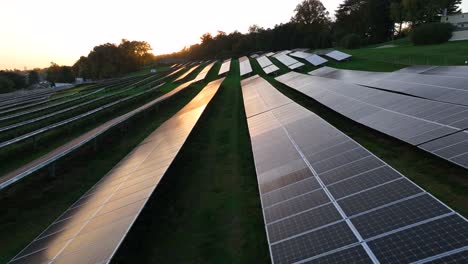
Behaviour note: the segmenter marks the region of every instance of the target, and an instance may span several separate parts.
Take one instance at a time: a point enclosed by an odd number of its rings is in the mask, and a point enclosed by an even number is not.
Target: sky
[[[246,33],[249,26],[255,24],[266,28],[289,21],[296,6],[302,0],[176,0],[40,0],[0,0],[0,69],[47,67],[52,62],[62,65],[71,65],[82,56],[86,56],[94,46],[106,43],[119,43],[121,39],[146,41],[152,45],[154,54],[163,54],[181,50],[185,46],[198,43],[201,35],[207,32],[214,34],[219,30],[229,33],[235,30]],[[321,0],[332,15],[343,0]],[[462,8],[468,11],[468,0],[463,0]]]

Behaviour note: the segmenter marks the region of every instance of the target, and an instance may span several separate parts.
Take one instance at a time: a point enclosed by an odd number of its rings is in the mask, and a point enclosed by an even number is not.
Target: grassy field
[[[93,150],[92,143],[57,163],[57,172],[55,178],[48,174],[46,168],[20,181],[0,192],[0,207],[2,211],[0,217],[0,263],[5,263],[29,243],[85,192],[101,178],[120,160],[161,124],[183,107],[187,103],[203,88],[204,84],[197,84],[160,105],[159,111],[150,112],[145,119],[144,115],[139,116],[138,122],[132,122],[124,134],[117,127],[105,136],[99,139],[100,144],[97,151]],[[163,89],[166,91],[171,90],[176,85],[168,85]]]
[[[231,72],[190,135],[188,140],[158,187],[122,245],[113,261],[116,263],[269,263],[269,257],[250,143],[240,86],[239,69],[237,60],[233,60]],[[210,72],[209,79],[216,75],[218,70]]]
[[[410,145],[359,124],[325,107],[316,101],[276,81],[273,77],[267,76],[260,71],[260,67],[256,61],[252,65],[254,70],[266,79],[280,91],[298,103],[320,116],[334,126],[358,142],[406,176],[441,200],[465,216],[468,216],[468,170],[464,169]]]
[[[353,55],[356,58],[348,63],[343,64],[343,68],[348,64],[352,66],[354,60],[361,60],[374,63],[378,62],[399,65],[465,65],[465,63],[468,59],[468,41],[461,41],[451,42],[435,45],[415,46],[407,39],[403,39],[394,42],[390,42],[354,50],[341,50]],[[395,45],[395,47],[385,48],[375,48],[384,45]]]

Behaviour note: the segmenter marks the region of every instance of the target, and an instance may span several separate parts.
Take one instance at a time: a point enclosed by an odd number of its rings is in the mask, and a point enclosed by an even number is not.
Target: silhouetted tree
[[[295,14],[291,21],[295,23],[299,23],[308,25],[316,23],[323,24],[327,23],[330,21],[329,17],[329,13],[324,6],[320,0],[304,0],[302,3],[298,4],[295,10]]]

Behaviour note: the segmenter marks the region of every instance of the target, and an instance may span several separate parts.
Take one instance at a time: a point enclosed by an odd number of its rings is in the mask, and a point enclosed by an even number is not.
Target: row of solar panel
[[[445,136],[465,130],[468,126],[467,107],[437,102],[420,98],[397,94],[347,83],[340,81],[291,72],[276,79],[277,80],[311,97],[337,112],[357,122],[409,143],[417,146]],[[468,168],[468,152],[450,161]]]
[[[420,97],[437,101],[468,106],[468,93],[467,78],[448,76],[427,75],[410,73],[403,73],[399,72],[391,73],[382,73],[361,71],[343,70],[325,67],[318,70],[310,72],[311,75],[340,80],[369,87],[381,89]]]
[[[174,89],[173,91],[162,96],[128,113],[113,119],[80,136],[75,139],[40,157],[0,177],[0,189],[4,188],[44,167],[71,152],[110,129],[112,127],[130,118],[136,114],[149,108],[153,105],[168,98],[178,91],[180,89]],[[96,113],[137,97],[147,94],[159,88],[160,83],[180,72],[181,69],[175,70],[161,78],[156,80],[159,85],[146,90],[144,92],[135,94],[99,107],[98,108],[62,121],[55,123],[7,141],[3,142],[0,147],[5,147],[27,139],[56,128],[61,127],[86,117],[91,116]]]
[[[215,95],[223,80],[220,79],[209,84],[188,104],[176,114],[157,129],[126,157],[110,171],[107,175],[84,195],[28,246],[17,255],[10,263],[106,263],[110,260],[135,220],[179,151],[207,105]],[[181,85],[183,89],[187,88],[192,82]]]
[[[256,76],[241,82],[252,145],[268,238],[274,263],[406,263],[434,259],[439,261],[456,257],[462,252],[462,257],[467,257],[468,222],[463,218],[420,188],[348,137],[318,117],[281,94],[264,80]]]

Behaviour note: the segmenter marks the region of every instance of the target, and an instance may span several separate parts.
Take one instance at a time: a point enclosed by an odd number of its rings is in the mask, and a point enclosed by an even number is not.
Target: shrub
[[[413,30],[410,36],[412,42],[416,45],[421,45],[438,44],[446,42],[452,37],[453,27],[450,23],[430,23],[429,24],[425,24],[417,27]]]
[[[350,49],[356,49],[360,47],[362,42],[362,41],[359,35],[355,34],[348,34],[342,38],[341,43],[340,43],[343,48]]]

